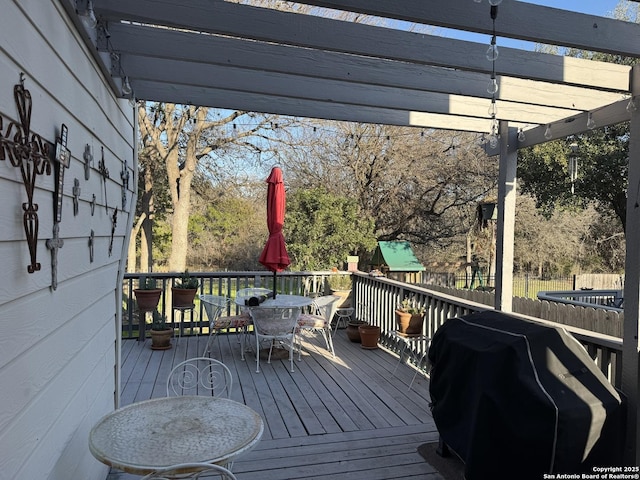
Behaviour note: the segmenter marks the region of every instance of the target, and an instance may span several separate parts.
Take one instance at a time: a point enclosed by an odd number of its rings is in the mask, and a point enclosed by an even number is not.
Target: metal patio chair
[[[293,360],[294,344],[297,326],[297,322],[301,309],[300,307],[252,307],[250,311],[253,321],[255,340],[256,338],[256,374],[260,371],[259,363],[260,361],[260,344],[265,341],[270,341],[268,357],[268,363],[271,363],[271,357],[274,346],[280,344],[289,350],[290,371],[293,372]]]
[[[298,360],[301,361],[301,335],[302,331],[315,332],[321,333],[325,341],[328,350],[335,358],[335,354],[331,332],[331,322],[343,298],[336,295],[320,296],[313,300],[311,307],[311,313],[303,313],[298,317],[297,327]]]
[[[221,330],[231,328],[239,328],[240,321],[234,320],[230,317],[222,317],[222,313],[226,310],[231,300],[228,297],[205,294],[201,294],[199,297],[206,313],[209,323],[209,334],[205,348],[201,356],[207,356],[212,343],[217,335]]]
[[[233,377],[228,367],[219,360],[208,357],[196,357],[181,362],[173,367],[167,379],[166,388],[168,396],[193,395],[205,395],[217,397],[229,398],[233,387]]]

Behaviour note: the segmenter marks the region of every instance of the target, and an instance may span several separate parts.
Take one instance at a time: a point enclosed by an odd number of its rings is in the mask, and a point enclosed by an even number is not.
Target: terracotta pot
[[[194,299],[198,289],[188,289],[178,288],[172,287],[172,303],[173,307],[194,307]]]
[[[173,334],[173,329],[167,329],[163,330],[150,330],[151,341],[151,349],[156,350],[164,350],[172,348],[171,342],[171,338]]]
[[[351,290],[337,290],[331,289],[331,294],[334,295],[341,297],[343,299],[339,304],[337,308],[350,308],[351,306],[351,300],[350,293],[351,295]]]
[[[152,289],[148,290],[140,289],[134,289],[139,311],[151,311],[156,309],[162,293],[162,289]]]
[[[362,322],[348,321],[346,331],[348,337],[352,342],[357,343],[361,343],[361,340],[359,328],[360,325],[367,324]]]
[[[398,330],[400,334],[411,336],[416,336],[421,335],[423,331],[424,318],[424,314],[413,314],[397,310],[395,311]]]
[[[379,326],[367,325],[360,325],[358,328],[360,334],[361,342],[361,347],[365,349],[377,349],[380,336],[381,330]]]

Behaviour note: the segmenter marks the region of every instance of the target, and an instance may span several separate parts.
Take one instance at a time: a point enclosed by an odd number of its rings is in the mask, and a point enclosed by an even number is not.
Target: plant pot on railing
[[[352,282],[350,274],[339,274],[330,276],[327,280],[331,294],[341,297],[343,300],[339,303],[338,308],[347,308],[351,307],[351,300]]]
[[[138,307],[139,311],[152,311],[156,309],[160,299],[162,293],[162,289],[134,289],[135,294]]]
[[[331,295],[339,296],[342,299],[338,305],[338,308],[351,308],[351,290],[340,290],[330,289]]]
[[[133,290],[135,294],[138,308],[141,312],[153,311],[156,310],[158,304],[163,290],[156,287],[156,279],[152,278],[148,278],[145,276],[141,276],[139,282],[139,288]]]
[[[417,336],[422,334],[425,315],[421,313],[412,313],[396,310],[395,312],[397,325],[399,334],[409,336]]]
[[[180,288],[172,287],[172,304],[174,308],[191,308],[194,306],[194,302],[195,296],[197,292],[197,288],[191,289]]]
[[[181,277],[172,288],[172,304],[173,308],[193,308],[195,296],[199,287],[199,279],[190,276],[188,270],[185,270]]]

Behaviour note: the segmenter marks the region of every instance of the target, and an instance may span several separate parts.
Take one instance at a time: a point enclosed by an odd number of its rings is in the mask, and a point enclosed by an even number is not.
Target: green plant
[[[336,290],[351,290],[352,286],[351,275],[349,274],[335,274],[337,275],[332,275],[328,278],[328,282],[331,289]]]
[[[145,276],[141,276],[139,280],[139,285],[138,289],[143,290],[153,290],[158,288],[156,283],[156,279],[154,278],[148,278]]]
[[[401,304],[397,308],[398,311],[414,315],[415,314],[423,315],[426,311],[425,307],[418,305],[414,296],[411,297],[405,297]]]
[[[166,326],[167,321],[167,317],[157,311],[152,311],[152,321],[151,326],[152,330],[162,331],[163,330],[167,330],[169,327]]]
[[[174,288],[183,289],[197,289],[199,286],[199,279],[194,277],[190,276],[188,270],[185,270],[179,280],[175,283]]]

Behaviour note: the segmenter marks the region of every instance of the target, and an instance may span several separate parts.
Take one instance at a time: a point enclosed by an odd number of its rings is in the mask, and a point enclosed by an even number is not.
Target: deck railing
[[[395,309],[405,297],[412,297],[418,305],[424,306],[426,310],[424,334],[430,337],[449,318],[487,310],[492,307],[383,277],[375,277],[357,272],[352,275],[353,282],[352,303],[355,319],[360,319],[381,327],[381,343],[392,351],[398,352],[401,347],[391,332],[396,330]],[[169,299],[170,289],[180,274],[159,273],[155,274],[126,274],[123,287],[123,336],[128,338],[139,337],[139,314],[135,305],[133,291],[142,275],[156,279],[163,292],[158,311],[167,316],[167,321],[188,329],[207,327],[207,320],[200,302],[196,300],[195,309],[187,314],[172,309]],[[565,325],[565,329],[573,334],[585,347],[587,351],[614,386],[621,388],[622,344],[621,339]],[[273,288],[274,278],[273,273],[261,271],[257,272],[198,272],[190,275],[201,279],[199,293],[221,295],[233,298],[237,289],[255,287]],[[304,295],[325,293],[326,279],[334,273],[328,272],[281,272],[275,278],[278,293]],[[415,359],[423,359],[424,343],[414,343],[412,347],[417,349],[411,357]],[[551,324],[551,322],[513,313],[519,318]],[[230,303],[226,314],[233,314],[237,312],[236,304]]]
[[[151,314],[141,314],[138,310],[134,292],[138,286],[141,278],[154,279],[158,288],[163,291],[157,309],[160,314],[166,316],[167,322],[187,333],[196,329],[200,330],[208,325],[208,320],[197,295],[202,294],[218,295],[233,298],[237,290],[244,288],[262,287],[272,289],[275,281],[278,293],[286,294],[307,295],[324,291],[325,281],[333,272],[279,272],[275,278],[272,273],[264,271],[250,272],[190,272],[190,276],[199,279],[200,283],[192,311],[180,311],[171,307],[171,288],[181,278],[179,273],[128,273],[124,275],[123,294],[122,336],[126,338],[140,338],[140,334],[150,327],[140,329],[140,319],[141,315],[145,318],[145,323],[150,323]],[[224,315],[236,314],[238,310],[235,304],[230,303]]]
[[[383,343],[393,349],[397,349],[394,337],[388,333],[395,330],[395,308],[406,297],[413,297],[417,304],[426,307],[424,333],[430,337],[449,318],[487,310],[492,308],[486,305],[465,300],[449,295],[381,277],[372,277],[358,273],[354,273],[354,301],[356,318],[364,320],[381,327]],[[621,388],[622,356],[622,339],[566,325],[561,325],[581,342],[600,369],[615,387]],[[535,321],[556,326],[556,323],[518,314],[512,314],[525,320]],[[420,351],[415,358],[421,358]]]

